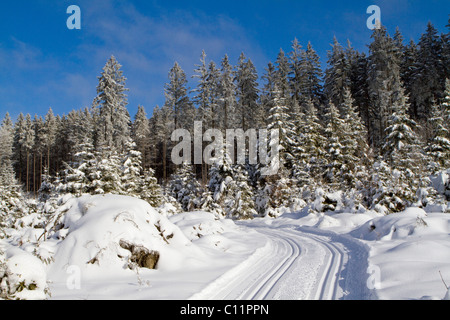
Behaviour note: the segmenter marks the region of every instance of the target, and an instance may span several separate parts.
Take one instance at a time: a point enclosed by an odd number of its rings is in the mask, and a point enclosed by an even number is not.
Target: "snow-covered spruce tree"
[[[42,140],[46,155],[45,167],[51,172],[52,164],[51,166],[52,151],[56,141],[56,136],[58,127],[57,126],[57,120],[54,114],[52,109],[50,108],[45,116],[45,120],[43,129],[42,134]]]
[[[66,165],[63,176],[64,180],[63,186],[59,189],[60,193],[70,193],[76,196],[80,196],[85,193],[93,193],[93,183],[98,177],[97,167],[98,161],[92,142],[87,138],[84,143],[77,146],[77,151],[74,156],[74,161]]]
[[[182,164],[171,177],[169,183],[170,195],[174,198],[181,204],[183,211],[189,212],[200,208],[203,202],[202,196],[203,192],[202,188],[194,173],[192,165],[188,164]]]
[[[58,200],[60,196],[60,193],[58,187],[59,182],[60,184],[59,177],[57,177],[54,180],[48,172],[48,169],[45,167],[41,178],[42,182],[40,187],[38,191],[38,211],[47,214],[51,214],[55,212],[58,206]]]
[[[293,100],[299,102],[301,101],[301,95],[300,80],[302,76],[302,70],[301,66],[302,62],[302,59],[304,55],[304,51],[297,38],[295,38],[292,43],[292,50],[289,55],[290,71],[289,77],[289,81],[291,89],[293,96]]]
[[[442,98],[444,87],[444,74],[445,67],[442,63],[442,47],[441,40],[435,27],[429,22],[425,33],[420,38],[418,45],[417,57],[415,66],[414,81],[411,99],[415,102],[416,110],[414,110],[414,115],[415,119],[426,120],[430,114],[432,104]]]
[[[245,57],[244,53],[241,53],[238,64],[236,67],[235,76],[236,90],[236,94],[238,102],[236,112],[237,115],[236,120],[236,126],[243,129],[245,131],[250,128],[257,128],[263,123],[262,114],[260,111],[261,106],[258,103],[258,96],[259,92],[257,80],[259,79],[254,65],[251,60]]]
[[[254,200],[254,196],[253,189],[249,183],[249,178],[245,166],[241,164],[237,164],[233,166],[234,178],[234,183],[231,187],[231,194],[235,197],[228,202],[226,210],[229,217],[236,219],[245,220],[254,218],[258,214],[256,210],[256,206]]]
[[[450,132],[450,79],[446,79],[445,85],[444,96],[444,97],[441,103],[442,112],[443,120],[443,124],[448,131]]]
[[[5,186],[10,185],[16,185],[17,183],[15,178],[14,169],[12,164],[14,131],[12,122],[9,113],[7,113],[4,118],[1,125],[0,130],[0,184]]]
[[[346,129],[344,121],[340,117],[339,111],[335,105],[330,101],[327,114],[325,115],[327,124],[326,123],[325,134],[328,141],[326,153],[325,180],[333,190],[338,190],[341,186],[342,178],[346,179],[349,172],[346,163],[343,141],[345,139]]]
[[[139,198],[148,202],[152,206],[156,208],[162,205],[165,200],[163,194],[162,190],[155,177],[155,173],[152,167],[144,170],[143,176],[141,180],[142,186],[141,184]]]
[[[210,127],[212,120],[213,116],[211,108],[209,104],[209,97],[211,93],[211,89],[208,82],[208,72],[206,58],[206,54],[203,50],[200,59],[201,64],[196,66],[195,73],[192,77],[198,79],[197,87],[192,90],[194,94],[193,102],[197,105],[198,109],[197,116],[197,120],[202,121],[204,126]]]
[[[96,149],[103,147],[114,148],[119,152],[123,151],[126,143],[130,136],[130,117],[126,107],[128,102],[126,93],[128,90],[125,86],[126,79],[123,75],[120,64],[113,55],[107,62],[98,80],[96,103],[99,105],[99,113],[98,122],[96,127],[98,139]]]
[[[227,129],[235,128],[234,123],[235,125],[236,103],[236,90],[234,82],[233,69],[230,63],[227,55],[226,54],[221,63],[221,71],[219,84],[220,88],[219,100],[220,102],[220,115],[219,119],[223,119],[222,128],[226,130]]]
[[[392,198],[397,198],[401,199],[401,203],[396,199],[394,209],[395,211],[402,210],[407,206],[417,202],[416,193],[419,189],[427,186],[426,160],[418,137],[415,131],[417,125],[409,116],[407,112],[408,108],[407,98],[404,95],[404,90],[400,85],[397,89],[398,98],[393,106],[394,113],[388,119],[386,131],[386,135],[382,149],[384,159],[392,169],[392,174],[398,181],[396,189],[397,193],[392,193]]]
[[[132,125],[132,136],[133,140],[136,144],[136,150],[140,152],[142,157],[142,166],[145,168],[150,166],[150,158],[151,158],[149,149],[150,143],[149,134],[150,136],[150,126],[144,106],[138,106],[138,111],[135,117],[134,121]]]
[[[267,118],[269,114],[270,110],[273,106],[273,95],[276,79],[276,68],[270,61],[266,68],[264,73],[261,78],[265,82],[260,95],[260,101],[262,109],[264,113],[265,123],[267,126]]]
[[[302,108],[306,111],[300,119],[297,129],[297,143],[294,151],[295,157],[294,156],[293,176],[301,192],[302,198],[307,199],[312,197],[317,187],[322,184],[323,178],[323,168],[325,164],[326,147],[327,141],[323,133],[323,126],[319,119],[317,110],[311,100],[306,100]]]
[[[176,61],[169,73],[169,82],[165,86],[165,96],[166,100],[165,104],[172,112],[171,116],[173,117],[174,128],[177,129],[181,128],[191,131],[195,114],[195,108],[192,104],[187,94],[188,92],[186,75],[185,73]]]
[[[426,148],[427,153],[430,157],[430,169],[432,173],[436,173],[440,170],[450,168],[450,134],[447,128],[445,127],[443,114],[445,114],[439,105],[433,104],[431,114],[429,121],[432,127],[432,136]]]
[[[350,63],[347,59],[344,49],[335,37],[332,47],[332,50],[328,52],[328,67],[325,73],[324,93],[325,93],[327,97],[333,104],[339,108],[344,100],[344,89],[350,87],[351,83],[351,68]]]
[[[380,156],[374,163],[370,170],[370,181],[367,187],[367,201],[370,209],[373,209],[384,214],[403,211],[406,205],[403,198],[407,186],[406,186],[401,178],[401,173],[399,170],[391,168],[385,160]]]
[[[342,140],[343,148],[344,163],[347,171],[342,177],[349,188],[362,188],[365,180],[367,179],[367,169],[371,164],[371,160],[370,156],[371,152],[367,142],[367,131],[357,110],[357,107],[349,89],[345,87],[343,95],[343,101],[340,107],[341,111],[341,117],[345,124],[345,132]]]
[[[21,187],[15,177],[12,161],[13,151],[13,137],[14,131],[11,119],[8,113],[7,113],[1,124],[0,131],[0,227],[8,227],[14,224],[15,220],[25,215],[28,211],[25,204],[25,200],[22,194]]]
[[[142,156],[141,152],[137,150],[136,142],[128,141],[126,144],[126,153],[124,159],[122,160],[121,177],[122,193],[125,195],[139,197],[141,191],[142,181],[142,162],[141,160]]]
[[[274,88],[274,91],[271,95],[272,99],[267,121],[268,121],[267,129],[270,131],[273,130],[278,130],[279,134],[279,145],[278,145],[280,156],[280,164],[288,169],[292,168],[293,155],[292,155],[295,144],[294,135],[295,137],[294,124],[290,121],[289,112],[288,114],[289,109],[287,105],[288,101],[279,88],[276,81]]]
[[[303,56],[301,60],[300,68],[300,72],[301,76],[299,80],[299,86],[302,97],[302,99],[308,99],[312,101],[316,104],[320,103],[322,99],[322,86],[321,84],[323,76],[319,57],[316,52],[313,48],[310,42],[309,42],[305,51],[303,51]]]
[[[378,29],[374,29],[372,36],[373,40],[369,47],[370,54],[368,58],[368,89],[370,100],[370,106],[368,117],[369,121],[368,125],[368,129],[371,134],[371,146],[380,147],[383,143],[385,136],[385,132],[389,115],[393,113],[392,106],[395,99],[393,90],[400,80],[400,68],[395,45],[391,37],[388,35],[385,27],[382,26]]]
[[[220,154],[216,155],[213,163],[209,171],[209,177],[208,188],[211,194],[211,196],[215,204],[217,204],[221,209],[220,211],[215,208],[218,213],[222,213],[223,217],[227,215],[226,207],[227,207],[229,201],[232,201],[232,193],[230,185],[233,183],[233,172],[231,159],[228,154],[228,153],[223,150],[221,150]]]
[[[244,165],[239,164],[233,165],[229,153],[223,150],[215,158],[209,172],[210,177],[208,187],[212,196],[204,195],[202,209],[206,209],[226,217],[237,219],[251,219],[257,214],[253,197],[253,190],[249,183],[248,175]],[[211,196],[213,202],[209,201]]]
[[[91,182],[87,189],[90,194],[106,194],[110,193],[115,194],[124,194],[121,175],[122,158],[114,148],[110,147],[103,147],[100,151],[96,151],[95,155],[97,159],[95,170],[91,176]]]
[[[277,130],[279,134],[279,141],[277,145],[270,145],[269,158],[273,159],[269,164],[278,170],[272,175],[264,177],[261,182],[262,191],[258,195],[258,212],[262,215],[278,216],[285,211],[289,209],[293,200],[293,194],[295,191],[295,185],[291,177],[291,170],[294,160],[292,153],[294,151],[295,145],[293,125],[289,119],[288,110],[285,99],[281,96],[282,92],[278,88],[277,82],[274,84],[274,92],[271,93],[272,99],[271,105],[272,107],[269,111],[267,130]],[[279,157],[272,157],[278,153]]]

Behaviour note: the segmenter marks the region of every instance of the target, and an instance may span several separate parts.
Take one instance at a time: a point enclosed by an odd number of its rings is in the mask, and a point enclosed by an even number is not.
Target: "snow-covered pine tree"
[[[89,193],[94,194],[93,182],[97,177],[98,174],[97,169],[98,160],[95,154],[93,143],[88,138],[84,142],[77,146],[77,151],[74,155],[74,161],[66,165],[64,172],[62,185],[59,189],[60,193],[70,193],[76,196],[80,196],[85,193]]]
[[[100,106],[98,122],[96,127],[98,139],[98,144],[97,149],[103,146],[116,148],[120,153],[124,150],[126,141],[130,138],[130,128],[131,120],[127,108],[127,97],[126,93],[128,90],[125,86],[126,79],[123,75],[122,67],[113,55],[107,62],[98,80],[96,103]]]
[[[302,74],[302,66],[301,68],[302,60],[304,55],[304,51],[297,38],[295,38],[292,43],[292,50],[289,55],[290,61],[290,71],[289,78],[291,89],[293,96],[293,100],[299,102],[301,101],[301,88],[300,86]]]
[[[371,36],[373,40],[369,47],[370,52],[368,66],[368,78],[370,103],[369,116],[369,131],[371,134],[371,142],[374,147],[380,147],[384,140],[388,117],[392,114],[392,106],[394,102],[393,90],[400,80],[400,70],[398,58],[396,51],[394,42],[387,32],[385,26],[379,28],[374,30]]]
[[[31,163],[30,158],[34,144],[35,140],[35,133],[32,120],[30,114],[27,114],[25,118],[24,126],[19,137],[19,143],[25,154],[26,169],[25,178],[25,188],[26,192],[31,191],[30,186],[31,178],[30,180],[31,168]]]
[[[141,191],[143,170],[142,165],[142,156],[141,152],[137,150],[136,142],[130,140],[126,144],[126,153],[124,158],[122,161],[121,176],[122,194],[129,196],[139,197]]]
[[[203,50],[200,59],[201,64],[196,66],[195,73],[192,77],[198,79],[197,87],[192,90],[192,93],[194,93],[193,101],[197,106],[197,120],[202,121],[205,126],[209,127],[212,122],[213,115],[209,104],[210,88],[207,80],[208,78],[208,72],[206,58],[206,54]]]
[[[152,206],[156,208],[162,205],[165,200],[162,190],[155,177],[155,172],[152,168],[148,168],[144,170],[143,178],[141,180],[142,185],[140,189],[140,193],[139,197],[148,202]]]
[[[297,184],[301,191],[303,199],[307,199],[314,194],[316,188],[322,184],[323,167],[325,166],[325,158],[327,141],[323,132],[323,126],[318,117],[318,111],[311,100],[307,100],[302,107],[305,111],[304,115],[300,119],[297,129],[297,143],[294,151],[295,159],[293,170],[293,176]]]
[[[166,100],[165,105],[172,110],[173,121],[175,130],[181,128],[191,131],[194,122],[195,108],[192,104],[187,94],[188,91],[186,75],[185,73],[176,61],[169,73],[169,82],[165,86],[165,96]]]
[[[142,157],[142,167],[145,168],[150,166],[150,152],[149,148],[150,144],[149,140],[150,130],[149,120],[146,113],[144,106],[138,106],[138,111],[135,117],[132,127],[132,136],[133,140],[136,144],[136,150],[140,152]]]
[[[33,122],[33,126],[35,133],[34,132],[35,139],[32,151],[33,173],[33,177],[32,181],[34,194],[35,196],[40,187],[41,182],[41,178],[43,171],[43,165],[44,143],[42,134],[44,129],[44,120],[36,115],[34,116]]]
[[[401,172],[396,169],[392,169],[387,162],[383,160],[381,155],[374,163],[370,170],[370,180],[367,189],[367,203],[369,208],[384,214],[389,214],[395,212],[399,212],[405,209],[406,204],[404,198],[405,191],[407,188],[401,176]]]
[[[215,208],[213,208],[224,216],[228,215],[227,214],[226,208],[229,202],[233,200],[230,189],[230,186],[233,182],[233,172],[232,163],[231,159],[228,154],[225,150],[221,150],[215,158],[211,167],[209,171],[209,177],[208,188],[211,194],[211,196],[215,204],[216,204],[220,207],[220,211]]]
[[[170,195],[174,198],[181,204],[183,211],[189,212],[200,208],[203,203],[202,194],[203,196],[203,191],[201,186],[194,173],[192,165],[188,164],[183,164],[178,167],[175,173],[171,177],[169,183]]]
[[[308,99],[319,105],[322,100],[322,80],[323,76],[320,62],[320,58],[316,52],[313,48],[310,42],[308,42],[307,49],[304,51],[302,51],[303,55],[301,61],[300,68],[300,72],[301,76],[299,80],[299,86],[302,97],[302,100]]]
[[[275,63],[276,67],[275,80],[275,84],[280,92],[280,96],[284,101],[285,104],[290,111],[291,97],[292,95],[289,80],[289,76],[291,73],[291,71],[288,57],[287,57],[282,49],[280,49]]]
[[[371,154],[367,141],[367,130],[362,121],[349,88],[344,88],[343,101],[340,107],[342,113],[341,116],[345,124],[344,128],[345,130],[342,141],[344,162],[346,169],[342,176],[346,186],[350,188],[361,187],[364,182],[367,178],[367,168],[371,165],[370,152]]]
[[[208,103],[211,115],[210,120],[210,124],[206,127],[217,129],[222,129],[222,118],[220,118],[220,112],[219,114],[220,108],[219,106],[220,102],[220,70],[216,66],[215,62],[211,61],[208,66],[207,75],[207,80],[206,78],[209,93],[208,98]]]
[[[279,88],[277,82],[274,87],[274,91],[271,95],[272,97],[271,108],[268,115],[268,123],[267,130],[278,130],[279,134],[279,144],[278,146],[280,154],[280,165],[290,169],[292,166],[293,157],[292,153],[295,146],[294,136],[295,136],[294,126],[290,119],[288,112],[287,100],[283,93]]]
[[[17,183],[12,162],[13,153],[14,131],[13,124],[9,114],[7,112],[1,124],[0,131],[0,185],[7,186],[12,186],[17,185]]]
[[[443,115],[443,123],[446,129],[450,132],[450,79],[446,79],[445,85],[444,96],[444,97],[441,103],[442,113],[443,111],[442,117]]]
[[[156,153],[155,158],[160,160],[158,161],[156,168],[159,175],[163,179],[163,183],[167,182],[170,170],[169,169],[171,149],[170,140],[171,134],[175,127],[173,114],[174,112],[172,108],[166,103],[161,109],[155,108],[153,115],[153,125],[151,135],[154,139],[155,151]]]
[[[257,80],[259,79],[254,65],[251,60],[245,57],[244,53],[241,53],[238,64],[235,72],[236,92],[238,103],[236,112],[237,114],[237,127],[241,128],[245,131],[250,128],[257,128],[264,122],[261,117],[260,106],[258,103],[258,96],[259,92]]]
[[[347,59],[343,48],[336,38],[334,36],[334,41],[332,46],[332,50],[328,52],[328,67],[325,72],[324,91],[327,97],[333,104],[339,108],[344,100],[344,89],[350,87],[351,83],[351,68],[350,63]]]
[[[48,168],[49,173],[53,171],[51,171],[52,165],[51,167],[52,150],[54,146],[56,139],[57,129],[58,129],[57,125],[57,121],[52,109],[50,108],[47,113],[45,117],[45,121],[42,136],[43,147],[44,147],[46,154],[46,162],[45,167]]]
[[[401,183],[401,188],[396,189],[401,193],[392,195],[401,199],[403,205],[398,204],[396,207],[402,209],[406,206],[415,202],[416,194],[418,189],[425,186],[427,174],[425,170],[426,162],[420,141],[416,133],[417,125],[409,116],[407,112],[409,106],[407,102],[407,98],[404,95],[404,89],[400,86],[396,89],[397,94],[397,98],[393,106],[394,113],[388,119],[386,131],[386,135],[382,149],[384,158],[389,165],[393,170],[393,175],[398,177],[399,187]]]
[[[220,88],[220,93],[219,98],[221,109],[220,118],[223,119],[222,128],[226,130],[227,129],[235,128],[236,98],[236,90],[234,82],[233,69],[230,63],[227,55],[226,54],[221,63],[221,72],[219,84]]]
[[[417,58],[415,68],[413,89],[411,98],[417,108],[414,112],[414,117],[425,121],[429,117],[432,104],[442,98],[445,78],[444,72],[445,68],[442,63],[442,44],[438,32],[431,22],[429,22],[426,31],[420,38],[418,45]]]
[[[327,144],[326,163],[324,176],[327,183],[335,191],[340,189],[342,181],[341,178],[348,179],[348,168],[345,160],[344,141],[346,133],[346,127],[345,122],[341,119],[339,111],[335,105],[331,102],[329,102],[327,115],[325,115],[326,123],[325,134],[328,142]]]
[[[265,82],[263,87],[261,91],[260,98],[261,105],[265,116],[264,115],[266,126],[267,124],[267,118],[269,114],[270,110],[273,106],[273,96],[274,88],[276,80],[276,68],[270,61],[266,68],[264,73],[261,78]]]
[[[444,125],[444,113],[440,106],[435,103],[432,107],[431,115],[429,119],[432,129],[432,136],[427,146],[426,150],[431,160],[430,164],[430,169],[432,173],[436,173],[441,170],[445,169],[450,168],[450,134],[448,130]]]
[[[103,147],[101,150],[94,153],[97,160],[96,163],[95,171],[90,174],[91,182],[88,189],[90,194],[124,194],[122,181],[121,177],[122,173],[122,156],[112,147]]]
[[[282,96],[282,92],[278,87],[277,81],[275,81],[273,92],[271,94],[272,100],[270,104],[272,106],[269,111],[267,128],[269,132],[272,130],[277,130],[279,134],[279,144],[271,146],[269,153],[269,157],[273,159],[272,161],[279,161],[275,165],[271,164],[274,168],[278,167],[277,172],[272,175],[264,177],[262,184],[263,191],[258,196],[258,210],[261,215],[279,216],[285,210],[290,207],[295,189],[295,184],[291,177],[291,172],[294,162],[294,158],[293,154],[296,145],[294,125],[290,120],[286,103],[286,98]],[[279,153],[279,159],[272,158],[273,153]]]
[[[249,178],[244,165],[240,164],[233,165],[233,180],[234,182],[231,187],[231,193],[233,196],[235,198],[229,201],[226,209],[228,217],[241,220],[253,219],[258,214],[256,210],[256,206],[254,200],[254,195],[253,190],[249,182]]]
[[[351,78],[350,87],[353,99],[355,100],[355,105],[359,108],[358,110],[363,123],[367,129],[368,134],[366,138],[370,146],[371,137],[372,137],[370,122],[370,105],[368,77],[368,60],[365,53],[356,52],[351,64]]]
[[[21,191],[21,188],[15,177],[14,170],[12,164],[13,151],[14,129],[11,119],[8,113],[7,113],[1,124],[0,131],[0,228],[13,226],[15,220],[23,216],[27,213],[27,209],[24,198]]]

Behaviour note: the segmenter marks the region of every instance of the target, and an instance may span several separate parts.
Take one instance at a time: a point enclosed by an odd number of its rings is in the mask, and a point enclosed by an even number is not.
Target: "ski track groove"
[[[349,252],[345,241],[334,241],[333,236],[325,232],[316,232],[309,229],[294,226],[281,228],[257,227],[253,228],[268,238],[265,246],[259,249],[248,259],[222,276],[217,280],[209,284],[205,289],[190,298],[194,300],[255,300],[274,299],[282,297],[287,299],[326,300],[344,299],[347,292],[348,279],[343,279],[342,274],[349,260]],[[346,276],[353,276],[347,269]],[[342,280],[343,288],[339,285]]]

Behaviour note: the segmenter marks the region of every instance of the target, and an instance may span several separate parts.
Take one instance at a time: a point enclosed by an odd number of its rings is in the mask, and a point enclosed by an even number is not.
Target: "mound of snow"
[[[445,288],[440,277],[441,272],[444,279],[450,279],[450,244],[449,240],[450,228],[450,215],[438,212],[427,213],[423,210],[418,208],[409,208],[404,211],[386,216],[377,217],[351,232],[353,236],[364,240],[371,248],[369,263],[374,270],[378,270],[377,277],[378,285],[377,294],[380,299],[441,299],[445,294]]]
[[[367,240],[384,240],[405,238],[417,232],[417,230],[422,229],[427,226],[427,224],[424,219],[427,217],[427,213],[423,209],[417,208],[408,208],[404,211],[384,216],[377,217],[367,222],[360,227],[351,232],[352,235],[357,238]]]
[[[47,286],[47,275],[43,264],[38,258],[27,252],[16,247],[10,246],[0,258],[0,298],[24,300],[42,300],[47,298],[48,287]]]
[[[230,219],[221,219],[212,213],[201,211],[195,212],[188,212],[175,215],[169,218],[171,222],[178,226],[188,238],[196,244],[204,248],[211,248],[229,252],[231,251],[235,252],[239,250],[240,244],[230,239],[234,238],[230,235],[235,234],[237,238],[239,235],[238,226]]]
[[[58,231],[58,236],[65,235],[64,239],[58,246],[50,272],[54,280],[64,281],[67,277],[67,269],[72,266],[78,267],[84,277],[100,277],[108,274],[108,269],[112,273],[129,269],[132,258],[131,246],[140,248],[149,252],[156,252],[160,255],[155,268],[162,270],[171,270],[184,267],[187,258],[202,256],[180,229],[159,213],[145,201],[130,197],[113,195],[98,195],[96,196],[85,196],[71,201],[70,209],[65,213],[63,225],[64,229]]]

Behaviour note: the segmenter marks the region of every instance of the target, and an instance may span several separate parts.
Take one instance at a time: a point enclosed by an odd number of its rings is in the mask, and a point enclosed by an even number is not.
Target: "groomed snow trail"
[[[349,237],[308,227],[289,226],[275,227],[246,224],[246,226],[255,230],[264,236],[267,241],[265,245],[257,250],[251,257],[220,277],[189,299],[196,300],[331,300],[341,299],[364,300],[371,298],[371,293],[367,286],[368,249],[360,242]]]

